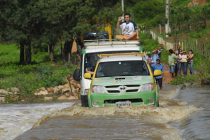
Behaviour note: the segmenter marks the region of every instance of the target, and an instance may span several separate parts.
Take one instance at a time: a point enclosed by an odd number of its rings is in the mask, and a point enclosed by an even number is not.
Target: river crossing
[[[7,140],[11,139],[20,140],[25,140],[52,139],[56,140],[89,139],[98,139],[102,140],[106,139],[117,140],[125,140],[129,139],[134,140],[149,139],[153,140],[160,139],[175,139],[173,140],[182,139],[210,139],[210,108],[209,110],[210,102],[208,102],[210,95],[210,86],[202,86],[197,84],[193,85],[188,84],[183,88],[180,86],[173,86],[164,84],[164,89],[160,94],[160,107],[144,106],[135,106],[123,108],[111,107],[88,109],[90,108],[81,108],[79,104],[73,105],[72,107],[73,102],[40,104],[2,105],[0,107],[1,111],[3,108],[4,114],[0,113],[1,118],[7,115],[8,119],[1,120],[0,127],[0,132],[4,132],[0,139]],[[11,108],[16,108],[12,112]],[[14,112],[22,112],[19,114]],[[22,120],[21,118],[26,118]]]

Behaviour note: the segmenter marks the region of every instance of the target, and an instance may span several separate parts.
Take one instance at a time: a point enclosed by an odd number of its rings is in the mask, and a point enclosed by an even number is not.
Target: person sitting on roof
[[[120,23],[120,21],[123,19],[120,17],[118,17],[117,28],[121,28],[123,33],[123,35],[116,35],[115,38],[120,41],[125,40],[138,40],[139,38],[138,34],[138,30],[137,26],[134,22],[130,20],[130,15],[131,14],[128,13],[124,14],[124,19],[125,21]]]

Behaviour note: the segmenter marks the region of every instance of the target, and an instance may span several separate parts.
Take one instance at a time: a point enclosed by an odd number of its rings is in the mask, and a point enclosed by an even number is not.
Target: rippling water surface
[[[190,85],[187,84],[186,87],[176,86],[164,85],[164,89],[160,94],[160,107],[146,106],[144,105],[119,108],[115,107],[90,108],[83,108],[78,104],[71,106],[74,103],[66,103],[62,104],[56,103],[48,105],[43,105],[31,104],[24,107],[20,110],[21,114],[13,113],[14,118],[12,117],[0,123],[0,132],[4,132],[3,138],[13,138],[18,135],[20,135],[14,139],[19,140],[37,140],[41,139],[54,140],[72,140],[70,139],[81,140],[98,139],[102,140],[106,139],[119,140],[125,140],[129,139],[137,140],[141,139],[150,140],[156,140],[163,139],[167,140],[192,139],[210,139],[210,108],[209,110],[210,102],[207,101],[210,99],[210,86]],[[6,115],[10,114],[9,109],[14,105],[6,105],[4,111]],[[13,108],[18,108],[15,104]],[[11,133],[14,137],[9,137]],[[23,120],[19,119],[21,118],[26,118]]]
[[[53,112],[60,110],[67,107],[71,106],[74,102],[57,102],[55,103],[46,103],[26,104],[0,104],[0,140],[11,140],[23,133],[29,129],[31,129],[34,124],[35,123],[42,117]]]
[[[204,86],[198,85],[192,86],[188,85],[186,89],[180,91],[178,95],[177,94],[176,99],[185,101],[186,102],[195,106],[202,107],[203,109],[194,113],[188,117],[184,120],[176,123],[173,123],[173,126],[175,126],[183,133],[182,136],[185,139],[197,139],[195,140],[202,139],[210,140],[210,101],[209,103],[210,97],[210,86]]]
[[[188,85],[183,89],[177,86],[164,85],[164,90],[160,94],[160,107],[146,106],[134,106],[123,108],[112,107],[94,108],[81,108],[79,104],[67,108],[60,111],[54,112],[46,116],[41,118],[38,122],[34,124],[34,128],[16,138],[17,140],[38,139],[61,139],[59,140],[68,139],[111,139],[115,140],[119,139],[123,140],[132,139],[136,140],[141,139],[175,139],[173,140],[182,139],[209,139],[209,117],[210,110],[207,108],[210,104],[208,101],[210,87],[197,85],[192,86]]]

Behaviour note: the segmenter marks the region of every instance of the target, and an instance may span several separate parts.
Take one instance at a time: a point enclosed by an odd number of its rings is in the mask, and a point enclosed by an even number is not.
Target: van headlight
[[[92,92],[95,93],[106,93],[103,86],[95,85],[93,85],[92,88]]]
[[[154,84],[152,83],[149,83],[141,85],[141,90],[139,91],[143,92],[148,91],[152,91],[154,88]]]

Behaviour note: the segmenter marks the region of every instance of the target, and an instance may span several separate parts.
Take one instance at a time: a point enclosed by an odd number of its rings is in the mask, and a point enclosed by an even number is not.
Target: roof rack
[[[112,46],[115,45],[113,46],[118,45],[135,45],[139,46],[140,44],[139,40],[135,40],[121,41],[115,41],[112,39],[113,40],[109,39],[100,39],[96,40],[84,40],[84,44],[85,48],[89,47],[98,46],[105,46],[110,45]]]
[[[132,52],[130,53],[120,53],[106,54],[99,54],[97,55],[101,58],[113,56],[123,56],[127,55],[134,56],[144,56],[148,53],[144,52]]]

